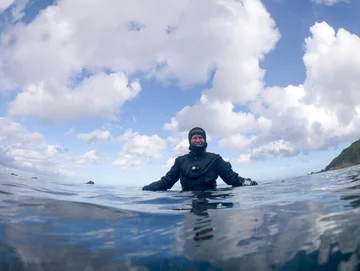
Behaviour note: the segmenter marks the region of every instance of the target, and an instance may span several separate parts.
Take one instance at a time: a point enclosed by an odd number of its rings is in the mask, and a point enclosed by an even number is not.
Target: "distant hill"
[[[351,144],[348,148],[343,149],[339,156],[338,156],[331,161],[324,169],[317,172],[312,172],[308,175],[325,172],[331,170],[341,169],[344,168],[360,164],[360,139]]]
[[[339,156],[338,156],[332,160],[328,166],[327,165],[324,171],[333,170],[339,169],[355,165],[360,164],[360,139],[353,143],[347,148],[343,149]]]

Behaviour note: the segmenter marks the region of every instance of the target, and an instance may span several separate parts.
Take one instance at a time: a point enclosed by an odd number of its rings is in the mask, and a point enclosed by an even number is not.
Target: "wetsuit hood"
[[[203,153],[206,150],[207,146],[206,138],[206,134],[205,130],[200,127],[193,127],[189,132],[188,137],[189,145],[190,143],[189,150],[192,152],[196,155]],[[192,145],[191,142],[191,138],[196,134],[200,135],[204,138],[205,142],[201,147]]]

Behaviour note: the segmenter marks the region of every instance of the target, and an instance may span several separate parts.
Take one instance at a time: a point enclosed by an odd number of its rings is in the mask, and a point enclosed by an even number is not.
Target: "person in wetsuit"
[[[206,132],[201,127],[195,127],[189,131],[188,138],[190,146],[189,147],[189,154],[177,157],[174,164],[168,173],[159,180],[143,187],[142,190],[148,190],[153,191],[170,189],[180,178],[181,185],[183,190],[199,190],[216,189],[216,179],[220,176],[225,183],[232,186],[257,185],[257,182],[253,181],[249,178],[243,178],[237,173],[233,171],[230,163],[223,160],[223,158],[218,154],[207,152]]]

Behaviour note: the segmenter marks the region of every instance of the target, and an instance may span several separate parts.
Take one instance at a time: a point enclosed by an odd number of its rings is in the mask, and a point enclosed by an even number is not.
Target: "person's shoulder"
[[[212,158],[218,157],[222,157],[218,154],[210,152],[206,152],[206,155]]]
[[[175,159],[177,160],[181,160],[179,161],[186,159],[189,155],[190,154],[186,154],[184,155],[179,156]]]

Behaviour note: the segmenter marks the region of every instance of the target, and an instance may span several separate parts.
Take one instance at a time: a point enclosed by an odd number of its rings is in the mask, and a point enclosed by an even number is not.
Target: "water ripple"
[[[0,225],[0,264],[1,270],[240,270],[285,270],[360,270],[360,171],[358,166],[346,169],[290,179],[265,182],[256,187],[221,188],[212,191],[194,192],[169,191],[165,192],[144,192],[135,187],[122,187],[73,185],[42,181],[22,183],[21,179],[1,178]]]

